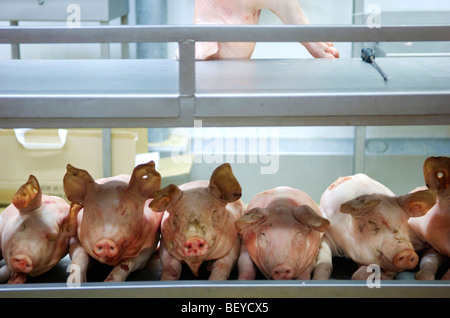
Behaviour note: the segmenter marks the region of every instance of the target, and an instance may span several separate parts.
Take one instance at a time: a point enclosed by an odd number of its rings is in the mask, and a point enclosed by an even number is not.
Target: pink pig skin
[[[322,240],[323,233],[329,224],[328,220],[322,217],[317,205],[309,195],[300,190],[288,187],[278,187],[258,194],[250,201],[244,215],[235,223],[242,238],[241,254],[238,261],[239,279],[255,279],[256,273],[253,263],[254,262],[267,279],[310,279],[315,263],[315,259]]]
[[[439,267],[443,265],[447,265],[447,270],[441,279],[446,280],[450,280],[450,270],[448,268],[450,253],[450,157],[430,157],[425,160],[423,168],[425,180],[428,187],[436,192],[437,198],[437,202],[425,216],[408,219],[409,225],[412,231],[411,235],[411,239],[417,251],[424,252],[420,262],[420,270],[416,273],[415,278],[422,280],[434,280]]]
[[[76,235],[76,210],[70,208],[69,204],[61,198],[42,194],[38,180],[31,174],[28,180],[16,193],[12,198],[12,202],[0,215],[0,243],[2,255],[5,259],[6,265],[0,269],[0,281],[3,282],[9,279],[8,283],[24,283],[27,276],[36,277],[46,272],[52,268],[68,253],[70,237]]]
[[[262,9],[268,9],[275,13],[281,20],[285,24],[310,24],[309,20],[303,12],[297,0],[196,0],[194,14],[194,24],[219,25],[254,25],[258,24],[260,15]],[[198,42],[196,45],[196,59],[243,58],[250,58],[255,47],[255,43],[247,42]],[[313,57],[320,58],[339,58],[339,51],[329,42],[307,42],[302,43]]]
[[[159,238],[159,231],[162,214],[155,213],[148,207],[154,192],[160,188],[161,176],[155,169],[155,165],[152,161],[135,167],[131,176],[123,175],[94,181],[87,171],[75,168],[69,165],[64,180],[64,189],[69,200],[78,206],[79,212],[77,221],[78,227],[78,238],[72,239],[70,250],[72,262],[80,267],[81,281],[86,281],[86,273],[89,261],[89,256],[105,264],[115,266],[105,281],[124,281],[130,273],[144,266],[156,248]]]
[[[435,203],[436,197],[433,191],[427,190],[401,196],[396,196],[387,187],[363,174],[357,174],[352,176],[342,177],[337,180],[323,193],[320,203],[320,209],[331,223],[325,235],[322,246],[317,259],[317,265],[314,274],[314,279],[328,279],[332,271],[332,256],[344,256],[351,259],[361,266],[353,275],[352,279],[366,279],[372,272],[367,272],[367,266],[374,264],[378,265],[382,271],[382,279],[388,279],[393,277],[399,272],[414,268],[418,262],[418,257],[414,250],[409,237],[408,220],[411,216],[424,215]]]
[[[224,164],[215,169],[209,181],[194,181],[181,186],[171,185],[155,193],[155,197],[149,206],[155,211],[165,211],[161,226],[162,232],[160,251],[160,256],[162,268],[162,275],[161,280],[176,280],[180,278],[183,262],[189,266],[193,274],[197,276],[200,265],[205,261],[213,261],[209,280],[227,280],[239,254],[240,242],[234,223],[242,214],[244,206],[240,199],[241,195],[241,187],[233,174],[229,164]]]

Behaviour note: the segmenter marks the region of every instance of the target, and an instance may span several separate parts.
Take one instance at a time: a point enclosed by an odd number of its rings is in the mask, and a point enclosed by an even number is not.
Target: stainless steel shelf
[[[68,287],[66,281],[69,274],[65,271],[70,263],[70,259],[67,255],[54,268],[40,276],[33,278],[29,277],[26,284],[18,285],[10,285],[0,284],[0,298],[33,297],[65,298],[78,297],[116,297],[189,298],[296,298],[306,297],[310,298],[319,297],[370,298],[374,297],[395,298],[450,298],[450,281],[420,281],[414,280],[414,272],[410,271],[399,273],[395,280],[380,281],[380,288],[370,288],[366,281],[351,281],[351,276],[357,265],[350,260],[337,257],[333,259],[333,273],[329,281],[311,281],[305,280],[277,281],[264,279],[262,275],[257,276],[257,280],[247,281],[237,281],[237,269],[232,271],[229,281],[207,281],[209,273],[204,266],[197,279],[185,265],[179,281],[164,282],[160,281],[161,269],[158,253],[155,253],[144,268],[130,274],[126,282],[113,283],[103,282],[113,267],[94,262],[88,272],[88,283],[84,283],[77,287]]]
[[[158,127],[193,126],[193,119],[205,119],[204,126],[247,125],[319,125],[450,124],[450,57],[423,58],[380,58],[376,61],[390,77],[386,83],[373,67],[359,59],[313,59],[241,60],[195,61],[195,93],[192,97],[180,94],[179,61],[173,60],[0,60],[0,127],[121,127],[145,126]]]
[[[118,297],[122,298],[131,297],[174,298],[284,298],[300,298],[304,297],[313,298],[317,297],[364,298],[380,297],[387,298],[446,298],[450,297],[450,283],[443,281],[430,282],[424,281],[382,281],[379,288],[369,288],[365,281],[334,280],[329,281],[224,281],[204,281],[148,282],[100,283],[86,283],[78,287],[68,287],[64,284],[53,283],[17,286],[11,285],[0,285],[0,297],[4,298],[9,297],[15,298],[30,297],[62,298],[79,297]]]

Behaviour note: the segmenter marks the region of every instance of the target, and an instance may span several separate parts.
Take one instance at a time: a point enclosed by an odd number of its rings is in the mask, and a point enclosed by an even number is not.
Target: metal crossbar
[[[195,96],[195,42],[199,41],[236,42],[310,42],[323,41],[346,42],[381,41],[450,41],[450,25],[406,26],[384,26],[380,28],[370,28],[366,26],[348,25],[321,26],[303,25],[255,26],[229,25],[225,26],[185,25],[160,25],[156,26],[112,26],[69,28],[65,27],[8,27],[0,28],[0,43],[18,44],[23,43],[115,43],[138,42],[178,42],[180,54],[179,72],[180,96],[184,97]]]
[[[6,27],[0,28],[0,43],[115,43],[138,42],[173,42],[196,41],[239,42],[311,42],[322,41],[345,42],[405,41],[450,41],[450,25],[398,26],[385,26],[378,28],[370,28],[366,26],[352,25],[284,25],[271,26],[263,25],[212,25],[157,25],[155,26],[89,26],[77,28],[57,27]]]
[[[76,119],[80,107],[87,108],[82,124],[87,126],[99,124],[95,119],[91,123],[87,117],[98,118],[108,117],[122,120],[124,125],[130,122],[118,115],[125,100],[132,100],[135,105],[133,114],[129,116],[133,126],[143,122],[155,125],[192,125],[192,118],[208,118],[211,124],[274,124],[299,123],[300,117],[308,119],[300,122],[310,124],[323,123],[325,116],[335,125],[337,116],[350,116],[357,121],[342,120],[341,123],[361,123],[358,118],[364,118],[363,123],[376,123],[383,118],[390,124],[397,121],[396,117],[401,115],[404,120],[425,123],[448,123],[448,97],[446,65],[450,62],[444,58],[417,59],[413,61],[401,60],[386,60],[384,64],[394,75],[405,71],[411,78],[405,81],[399,76],[393,85],[378,87],[378,81],[370,86],[363,86],[336,92],[336,83],[347,80],[356,81],[362,73],[355,59],[343,59],[334,63],[324,60],[313,63],[291,60],[289,69],[276,61],[217,61],[205,64],[195,62],[195,42],[211,41],[226,42],[304,42],[327,41],[339,42],[430,41],[450,41],[450,25],[396,26],[385,26],[378,28],[356,25],[311,26],[299,25],[255,26],[219,25],[163,25],[157,26],[85,26],[78,28],[56,27],[0,27],[0,43],[106,43],[139,42],[177,42],[179,46],[179,63],[172,60],[158,61],[107,61],[117,68],[122,68],[125,73],[131,67],[158,65],[167,71],[166,85],[160,93],[151,88],[139,87],[150,94],[135,94],[133,89],[124,94],[69,95],[39,92],[39,107],[35,107],[36,99],[29,91],[26,95],[6,93],[0,100],[5,105],[16,106],[0,108],[6,118],[3,125],[13,125],[18,117],[29,125],[29,118],[39,114],[47,120],[46,124],[61,125],[62,121],[55,118],[66,119],[65,125],[80,125]],[[283,71],[283,86],[277,85],[272,89],[254,92],[249,90],[248,85],[237,91],[228,89],[236,83],[220,78],[220,91],[205,90],[205,76],[213,81],[217,79],[214,75],[223,65],[237,67],[251,67],[247,84],[278,70]],[[332,90],[320,92],[315,88],[310,92],[305,90],[316,72],[304,70],[310,67],[325,70],[334,69],[324,78],[314,78]],[[11,76],[24,69],[24,62],[2,61]],[[417,75],[422,67],[431,67],[433,71],[427,80]],[[81,66],[86,68],[90,61],[67,62],[68,70]],[[97,62],[95,66],[97,72],[108,71],[111,67]],[[45,66],[55,71],[56,61],[49,61]],[[303,80],[305,84],[305,89],[290,84]],[[72,103],[78,107],[59,107],[62,99],[68,105]],[[42,67],[29,60],[26,65],[36,69]],[[370,113],[364,113],[362,105],[371,109]],[[156,85],[152,81],[143,85]],[[265,83],[263,79],[260,83],[264,89]],[[312,122],[310,118],[316,118],[318,122]],[[295,72],[300,67],[304,72]],[[221,84],[227,84],[228,91]],[[307,73],[309,80],[304,80]],[[273,116],[279,119],[274,122]],[[412,68],[417,62],[419,66]]]

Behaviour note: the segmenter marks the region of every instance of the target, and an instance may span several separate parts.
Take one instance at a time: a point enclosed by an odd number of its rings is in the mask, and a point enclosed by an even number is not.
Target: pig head
[[[127,274],[143,264],[153,252],[158,242],[159,230],[161,219],[161,215],[150,210],[147,205],[154,192],[160,188],[161,176],[155,169],[155,165],[153,161],[136,166],[131,176],[123,175],[94,181],[87,171],[75,168],[69,164],[64,179],[64,189],[69,200],[82,208],[78,216],[78,235],[79,245],[92,257],[105,264],[117,267],[116,273],[121,268],[124,272],[115,276],[111,273],[107,280],[124,280]]]
[[[399,272],[415,268],[418,262],[418,256],[415,252],[409,237],[408,225],[407,221],[410,217],[423,215],[434,205],[436,197],[433,191],[426,190],[400,196],[395,196],[387,187],[363,174],[358,174],[353,176],[342,177],[335,181],[323,194],[320,203],[320,208],[323,213],[331,222],[324,239],[329,245],[328,254],[348,257],[360,265],[364,265],[353,275],[352,279],[365,279],[368,275],[366,266],[373,264],[380,266],[387,278],[392,277]]]
[[[308,24],[310,23],[300,6],[298,0],[224,0],[195,0],[194,24],[243,25],[255,25],[259,23],[260,14],[262,9],[268,9],[278,16],[283,23],[288,24]],[[196,52],[195,54],[197,59],[243,58],[250,58],[255,47],[255,42],[198,42],[196,45]],[[329,42],[303,42],[302,44],[313,57],[321,58],[325,57],[330,58],[339,58],[339,51]]]
[[[241,194],[241,187],[233,174],[229,164],[223,164],[214,171],[209,181],[194,181],[180,186],[170,185],[155,193],[155,199],[149,204],[152,210],[161,212],[166,211],[161,225],[162,241],[160,253],[163,273],[162,280],[169,280],[179,279],[181,272],[181,262],[187,263],[193,274],[197,276],[199,267],[204,260],[224,261],[227,268],[224,273],[215,273],[214,266],[209,279],[226,279],[231,271],[231,266],[237,258],[238,251],[233,250],[238,240],[238,235],[234,223],[240,216],[243,210],[243,205],[240,200]]]
[[[310,275],[314,267],[314,262],[322,239],[323,233],[329,224],[328,220],[320,216],[320,211],[316,203],[303,191],[287,187],[280,187],[259,193],[250,202],[245,213],[235,224],[242,238],[241,255],[239,259],[239,279],[254,279],[255,275],[251,273],[254,265],[244,260],[247,253],[266,278],[277,279],[310,279]]]
[[[420,270],[415,274],[416,279],[427,280],[435,279],[438,268],[447,263],[448,266],[450,254],[450,157],[429,157],[424,161],[423,169],[425,182],[428,188],[436,192],[437,199],[436,204],[432,207],[428,213],[423,216],[409,219],[409,225],[412,231],[411,238],[417,251],[423,252],[422,258],[420,264]],[[450,270],[448,270],[441,279],[450,279]]]
[[[54,267],[69,251],[69,241],[71,237],[76,235],[76,210],[69,208],[69,204],[61,198],[42,194],[38,180],[31,174],[28,181],[22,185],[12,198],[12,203],[0,214],[0,241],[1,253],[6,263],[5,267],[0,270],[0,281],[3,282],[9,279],[8,283],[25,283],[27,275],[34,277],[42,274]]]

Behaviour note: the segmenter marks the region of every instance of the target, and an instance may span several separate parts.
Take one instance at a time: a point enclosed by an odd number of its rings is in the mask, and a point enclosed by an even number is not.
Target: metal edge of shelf
[[[31,118],[37,119],[66,118],[75,118],[79,117],[88,118],[122,118],[127,113],[129,117],[144,118],[164,118],[177,117],[180,115],[179,98],[179,94],[167,95],[134,94],[108,95],[94,95],[88,94],[84,95],[31,95],[0,95],[0,121],[4,119]],[[63,103],[66,107],[60,107]]]
[[[332,280],[326,281],[205,281],[201,281],[145,282],[141,281],[135,282],[103,283],[84,283],[77,287],[70,287],[62,283],[38,284],[18,286],[14,285],[6,285],[0,286],[0,297],[4,298],[15,297],[53,297],[57,298],[100,297],[117,297],[124,298],[128,297],[175,298],[288,298],[306,297],[313,298],[319,297],[370,298],[384,297],[391,298],[446,298],[450,297],[450,283],[445,281],[381,281],[379,287],[368,285],[366,281]]]
[[[134,118],[130,117],[114,118],[86,118],[82,117],[64,118],[39,118],[39,120],[32,118],[0,118],[0,127],[5,128],[116,128],[149,127],[155,128],[178,127],[194,127],[194,120],[202,120],[203,127],[255,127],[296,126],[384,126],[419,125],[450,125],[450,116],[428,116],[418,115],[416,116],[325,116],[295,117],[291,116],[281,117],[202,117],[197,116],[173,118]]]
[[[204,126],[291,126],[304,125],[308,126],[365,125],[450,125],[449,95],[434,96],[414,95],[407,96],[394,96],[376,97],[378,104],[382,98],[390,106],[382,111],[374,112],[373,96],[355,97],[343,96],[338,103],[334,98],[332,108],[326,107],[331,97],[324,96],[318,97],[286,97],[256,98],[264,105],[255,104],[251,97],[234,99],[230,97],[175,97],[167,99],[149,98],[101,98],[97,99],[83,98],[68,99],[64,98],[41,98],[38,103],[44,105],[46,112],[36,106],[37,98],[20,98],[12,103],[16,106],[15,112],[2,114],[0,106],[0,126],[4,128],[26,127],[31,128],[102,128],[150,126],[155,127],[192,127],[195,119],[202,119]],[[403,111],[405,99],[415,106]],[[74,107],[60,108],[61,103],[72,103]],[[298,104],[312,103],[314,107],[298,107]],[[243,105],[257,105],[246,109]],[[419,101],[425,99],[427,107]],[[264,116],[260,107],[266,109]],[[1,106],[4,98],[0,98]],[[131,104],[136,106],[130,110]],[[24,105],[19,102],[26,100]],[[107,107],[102,110],[102,105]],[[118,105],[115,110],[113,105]],[[295,104],[294,108],[289,106]]]
[[[85,26],[77,28],[59,27],[0,27],[0,43],[18,44],[23,43],[89,43],[142,42],[181,42],[185,41],[252,42],[305,42],[328,41],[340,42],[425,41],[450,41],[450,25],[395,26],[382,26],[378,28],[371,28],[359,25],[280,25],[274,26],[254,25],[155,25],[153,26],[105,26],[97,27]]]
[[[194,113],[195,117],[287,117],[358,116],[450,116],[450,91],[438,93],[400,93],[384,94],[380,93],[350,94],[285,94],[261,96],[227,94],[223,95],[196,95],[192,101],[195,106]],[[78,118],[82,113],[84,118],[122,118],[127,113],[129,117],[146,118],[180,117],[180,96],[167,97],[138,95],[131,94],[126,96],[91,96],[87,95],[77,96],[66,95],[54,96],[45,95],[13,96],[0,96],[0,115],[1,119],[35,118]],[[61,108],[62,103],[67,107]]]
[[[313,116],[395,116],[399,117],[413,115],[420,116],[450,116],[450,91],[446,92],[433,93],[419,92],[391,93],[356,93],[298,94],[270,95],[264,96],[227,94],[229,95],[196,95],[196,115],[202,117],[254,117],[262,114],[273,117],[296,116],[308,117]]]

